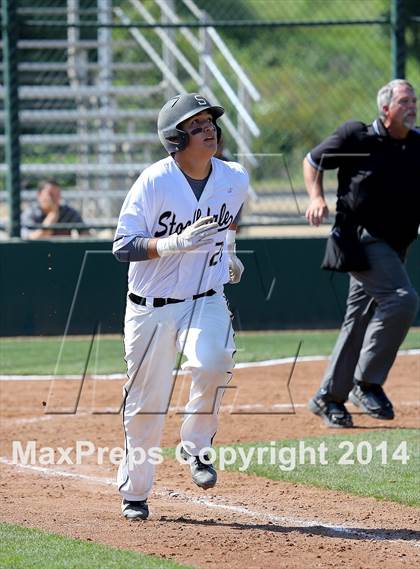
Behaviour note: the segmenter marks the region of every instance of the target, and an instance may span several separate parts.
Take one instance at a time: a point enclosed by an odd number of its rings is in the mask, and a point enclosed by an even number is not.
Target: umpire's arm
[[[303,162],[303,172],[305,185],[310,201],[309,205],[306,211],[306,218],[310,225],[319,226],[323,219],[328,217],[329,212],[327,204],[325,200],[323,186],[323,171],[315,167],[310,161],[310,155],[307,155]]]

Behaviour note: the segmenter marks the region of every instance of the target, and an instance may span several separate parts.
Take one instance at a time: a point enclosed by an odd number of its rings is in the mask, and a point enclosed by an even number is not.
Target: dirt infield
[[[79,466],[60,464],[22,468],[12,465],[11,440],[36,441],[38,447],[74,447],[77,440],[90,440],[98,447],[117,447],[123,444],[120,414],[121,381],[88,381],[84,384],[76,414],[45,414],[45,410],[70,411],[77,399],[80,381],[0,381],[2,429],[0,454],[2,458],[0,492],[2,499],[1,520],[170,558],[199,567],[293,568],[311,565],[315,567],[395,568],[415,566],[420,550],[419,510],[392,503],[234,473],[222,471],[215,489],[203,493],[192,484],[187,468],[169,459],[158,467],[154,491],[150,499],[151,517],[146,523],[128,523],[120,517],[120,501],[114,483],[115,467],[107,461],[101,465],[88,459]],[[326,361],[298,363],[290,386],[294,411],[287,391],[290,365],[237,370],[223,401],[220,427],[215,444],[306,437],[331,432],[303,406],[317,387]],[[359,414],[353,416],[357,426],[348,433],[381,428],[415,428],[420,426],[420,356],[399,357],[391,373],[387,390],[396,407],[396,418],[392,423],[377,421]],[[188,377],[177,379],[161,446],[175,446],[179,441],[180,412],[187,395]]]

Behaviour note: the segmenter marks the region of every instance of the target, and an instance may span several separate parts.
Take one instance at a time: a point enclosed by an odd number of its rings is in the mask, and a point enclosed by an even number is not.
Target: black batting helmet
[[[211,105],[207,98],[197,93],[182,93],[173,97],[166,102],[159,113],[157,126],[158,130],[158,134],[161,142],[169,154],[185,149],[188,143],[188,134],[179,128],[180,123],[203,111],[209,111],[212,115],[217,132],[217,141],[220,137],[221,131],[216,121],[224,112],[224,108],[220,106],[215,106]]]

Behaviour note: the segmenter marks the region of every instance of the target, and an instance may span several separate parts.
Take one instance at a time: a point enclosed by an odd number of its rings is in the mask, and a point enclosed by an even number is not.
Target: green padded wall
[[[29,242],[21,241],[0,243],[0,336],[37,335],[89,334],[100,324],[101,333],[119,333],[122,329],[126,289],[126,265],[118,263],[111,254],[111,242],[105,241],[70,240]],[[319,269],[325,243],[325,239],[238,239],[238,251],[247,269],[241,284],[226,286],[225,291],[236,319],[236,329],[337,328],[343,316],[348,279],[347,275],[326,272]],[[414,285],[420,291],[420,244],[418,240],[411,248],[408,264]],[[420,314],[415,324],[420,325]]]

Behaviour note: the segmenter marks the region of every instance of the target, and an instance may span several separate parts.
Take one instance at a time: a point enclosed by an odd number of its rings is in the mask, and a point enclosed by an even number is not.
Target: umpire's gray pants
[[[320,388],[321,393],[327,395],[334,401],[345,402],[356,380],[376,384],[383,384],[396,357],[399,348],[416,316],[419,305],[419,298],[411,283],[403,261],[396,251],[384,242],[365,234],[362,239],[370,264],[370,270],[351,273],[346,313],[338,338]]]

